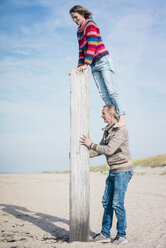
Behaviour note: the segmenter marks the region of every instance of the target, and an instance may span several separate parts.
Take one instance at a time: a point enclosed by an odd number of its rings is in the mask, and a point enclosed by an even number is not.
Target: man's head
[[[103,108],[101,116],[104,120],[104,122],[108,123],[109,124],[110,124],[115,120],[119,121],[117,120],[119,120],[119,116],[118,114],[115,106],[110,104],[111,105],[105,105]]]

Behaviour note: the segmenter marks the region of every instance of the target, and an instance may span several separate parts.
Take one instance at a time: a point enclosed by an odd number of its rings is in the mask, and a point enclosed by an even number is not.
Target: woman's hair
[[[119,115],[118,114],[115,106],[111,104],[106,104],[108,105],[103,106],[107,108],[107,111],[110,115],[111,113],[118,122],[119,119]]]
[[[85,19],[92,19],[92,15],[91,11],[90,13],[88,9],[84,8],[83,7],[79,5],[76,5],[70,9],[69,13],[71,14],[72,12],[77,13],[83,16],[84,16]]]

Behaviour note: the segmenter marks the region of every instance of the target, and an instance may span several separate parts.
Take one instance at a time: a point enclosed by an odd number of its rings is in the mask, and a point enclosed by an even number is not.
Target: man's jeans
[[[121,237],[125,237],[126,233],[125,231],[127,226],[126,219],[126,214],[125,210],[124,205],[125,194],[127,189],[128,184],[133,174],[132,170],[127,172],[123,172],[113,173],[109,172],[109,175],[106,180],[105,190],[102,202],[104,209],[104,211],[102,223],[102,228],[101,233],[106,236],[110,238],[110,230],[112,226],[113,216],[113,211],[114,209],[117,219],[117,235]]]
[[[99,93],[105,104],[113,104],[116,108],[119,115],[124,115],[125,113],[122,107],[121,100],[120,102],[117,86],[114,69],[113,68],[112,62],[109,55],[105,55],[94,63],[95,64],[91,65],[91,69],[94,80],[99,91]]]

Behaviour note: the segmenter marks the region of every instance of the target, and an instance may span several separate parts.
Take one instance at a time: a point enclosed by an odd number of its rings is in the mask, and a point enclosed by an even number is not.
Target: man
[[[127,226],[126,221],[126,214],[125,210],[124,205],[125,194],[127,189],[128,184],[133,174],[133,165],[131,159],[129,150],[128,137],[128,133],[126,127],[114,128],[114,126],[118,121],[119,117],[117,113],[114,105],[104,105],[101,116],[108,125],[103,129],[104,131],[103,137],[100,144],[94,144],[91,139],[84,135],[82,136],[80,141],[81,145],[84,145],[89,148],[91,153],[96,153],[92,156],[102,155],[106,155],[107,162],[110,168],[109,174],[106,180],[105,190],[102,201],[104,211],[102,223],[102,228],[101,232],[94,237],[94,241],[99,242],[110,242],[110,231],[112,226],[113,216],[113,212],[114,210],[117,218],[117,233],[116,237],[112,240],[112,244],[118,245],[127,242],[126,235],[126,230],[125,232]]]

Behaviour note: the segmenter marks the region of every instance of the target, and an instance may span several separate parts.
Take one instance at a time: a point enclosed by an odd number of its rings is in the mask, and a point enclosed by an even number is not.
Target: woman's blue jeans
[[[121,101],[119,97],[119,93],[117,87],[116,79],[115,74],[113,67],[112,62],[109,55],[105,55],[94,63],[95,64],[91,65],[91,69],[94,80],[99,91],[99,93],[105,104],[113,104],[116,108],[119,115],[124,115],[125,113],[122,106]]]
[[[133,175],[133,171],[129,171],[127,172],[123,172],[113,173],[109,172],[109,175],[106,180],[105,191],[103,197],[102,202],[104,209],[104,211],[102,223],[102,228],[101,233],[105,236],[110,237],[110,231],[112,226],[113,216],[113,214],[114,210],[117,218],[117,235],[123,238],[126,234],[126,230],[125,232],[127,226],[126,219],[126,214],[124,204],[125,194],[127,190],[128,183]]]

